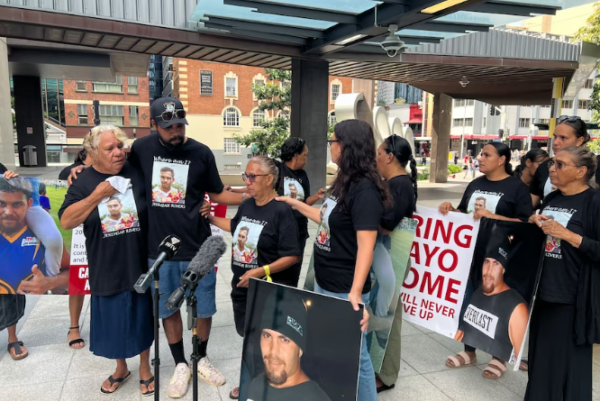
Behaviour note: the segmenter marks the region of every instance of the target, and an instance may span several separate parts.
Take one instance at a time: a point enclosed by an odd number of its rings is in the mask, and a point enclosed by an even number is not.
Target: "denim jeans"
[[[367,345],[366,333],[363,333],[361,352],[357,401],[377,401],[377,394],[374,369],[370,357]],[[321,288],[315,280],[315,285],[314,292],[320,294],[331,296],[338,298],[347,300],[349,294],[337,293],[330,292]],[[368,304],[369,298],[369,294],[362,294],[362,300],[366,307]]]

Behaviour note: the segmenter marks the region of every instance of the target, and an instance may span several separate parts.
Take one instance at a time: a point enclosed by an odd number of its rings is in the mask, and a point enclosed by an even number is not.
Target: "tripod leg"
[[[155,390],[154,397],[155,401],[159,401],[159,389],[160,373],[159,342],[159,300],[160,296],[159,291],[159,278],[157,273],[155,273],[154,294],[154,336],[155,354],[154,359],[152,362],[154,366]]]

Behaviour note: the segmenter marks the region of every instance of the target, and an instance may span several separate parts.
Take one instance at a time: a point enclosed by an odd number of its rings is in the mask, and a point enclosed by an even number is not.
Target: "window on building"
[[[589,79],[585,82],[584,87],[584,88],[588,89],[592,89],[594,85],[594,79]]]
[[[485,117],[483,117],[482,127],[486,127],[487,122],[487,118]]]
[[[87,91],[86,82],[87,81],[76,81],[76,91],[79,92],[85,92]]]
[[[78,124],[81,125],[88,125],[88,109],[86,104],[79,104],[77,105],[78,117]]]
[[[131,94],[138,94],[138,78],[136,77],[128,77],[128,93]]]
[[[118,126],[124,126],[124,119],[123,106],[111,105],[102,105],[102,103],[99,107],[100,118],[102,124],[112,124]]]
[[[225,164],[224,166],[224,170],[227,171],[241,171],[241,165],[237,164]]]
[[[129,121],[129,125],[132,126],[139,126],[138,110],[138,106],[129,106],[129,117],[130,115]]]
[[[122,82],[122,77],[117,75],[115,82],[93,82],[93,92],[116,93],[123,93]]]
[[[453,127],[463,127],[464,125],[464,121],[461,117],[460,119],[453,119]]]
[[[550,119],[538,119],[538,123],[541,124],[550,124]]]
[[[236,142],[234,138],[224,138],[224,152],[226,153],[230,153],[237,154],[241,153],[240,146],[240,144]]]
[[[336,124],[336,116],[335,112],[331,112],[328,117],[328,121],[329,125],[333,125]]]
[[[573,107],[573,100],[563,100],[562,103],[562,108],[567,109],[572,109]]]
[[[203,96],[212,96],[213,94],[213,80],[212,71],[208,70],[200,70],[200,94]]]
[[[331,87],[331,100],[335,101],[339,95],[340,95],[341,85],[337,84],[333,84]]]
[[[226,96],[229,97],[235,97],[236,95],[236,78],[226,78]]]
[[[464,126],[467,127],[472,127],[473,125],[473,118],[465,118]]]
[[[531,119],[529,118],[519,118],[519,127],[522,128],[527,128],[529,127],[531,123]]]
[[[281,110],[280,112],[279,110],[278,117],[280,117],[289,120],[290,120],[290,114],[289,110]]]
[[[461,107],[465,106],[465,100],[463,99],[455,99],[454,102],[454,107]]]
[[[255,109],[252,115],[253,119],[253,126],[255,127],[259,127],[261,123],[265,118],[265,112],[258,109]]]
[[[289,88],[290,84],[290,82],[286,81],[285,82],[281,82],[281,87],[282,89],[286,89]]]
[[[239,126],[239,114],[237,110],[237,109],[231,107],[226,109],[223,115],[224,122],[224,126]]]
[[[474,104],[474,99],[468,99],[466,102],[467,106],[473,106]]]
[[[578,108],[583,110],[587,110],[589,106],[590,102],[590,100],[579,100],[578,103]]]
[[[261,79],[256,79],[255,78],[254,83],[256,86],[260,86],[264,87],[266,84],[265,85],[265,80]]]

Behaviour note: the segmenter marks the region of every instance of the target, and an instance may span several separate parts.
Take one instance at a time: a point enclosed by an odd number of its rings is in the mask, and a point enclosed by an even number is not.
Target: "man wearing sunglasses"
[[[170,233],[182,239],[182,246],[176,256],[162,264],[158,291],[164,295],[160,301],[159,312],[176,366],[175,373],[169,385],[168,394],[170,398],[181,398],[187,392],[191,371],[184,355],[182,319],[179,310],[173,311],[166,308],[167,298],[177,289],[181,277],[202,244],[211,234],[209,223],[198,213],[207,192],[212,201],[227,205],[240,205],[247,195],[225,191],[216,166],[214,156],[207,146],[186,136],[186,112],[180,100],[173,98],[160,98],[153,102],[150,109],[152,126],[158,133],[134,141],[129,157],[130,163],[141,170],[145,178],[149,215],[148,245],[149,251],[149,265],[153,264],[158,255],[157,249],[161,240]],[[212,323],[212,317],[216,312],[215,294],[216,274],[214,270],[199,282],[196,294],[198,301],[198,334],[203,340],[200,347],[201,360],[198,368],[199,376],[210,385],[219,386],[225,384],[225,377],[213,367],[207,357],[207,345]],[[181,193],[185,193],[185,198],[177,202],[160,202],[152,197],[153,189],[161,188],[160,171],[175,170]]]

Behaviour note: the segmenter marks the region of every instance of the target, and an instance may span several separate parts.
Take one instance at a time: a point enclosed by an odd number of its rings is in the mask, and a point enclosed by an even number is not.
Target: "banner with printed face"
[[[247,301],[247,311],[241,370],[239,401],[341,401],[356,400],[357,394],[362,334],[360,328],[363,310],[355,311],[348,301],[251,278]]]
[[[533,303],[537,277],[543,258],[542,253],[546,245],[546,237],[538,227],[532,224],[485,219],[481,222],[463,305],[461,311],[456,339],[514,365],[517,371],[523,352],[525,339]]]
[[[403,319],[452,338],[456,335],[460,314],[480,222],[474,221],[471,215],[450,212],[445,217],[436,208],[419,207],[413,217],[418,222],[410,254],[411,266],[402,287]]]

